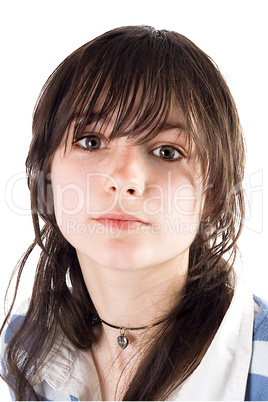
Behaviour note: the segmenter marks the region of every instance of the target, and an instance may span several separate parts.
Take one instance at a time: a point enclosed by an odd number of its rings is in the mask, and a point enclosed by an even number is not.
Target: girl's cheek
[[[201,193],[194,187],[190,184],[188,183],[182,185],[178,187],[174,193],[173,197],[175,210],[181,215],[184,216],[195,215],[197,212],[199,215],[199,211],[202,201]]]

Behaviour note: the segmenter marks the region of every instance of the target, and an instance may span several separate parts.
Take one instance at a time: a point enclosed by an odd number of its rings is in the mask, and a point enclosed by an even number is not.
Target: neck
[[[105,321],[115,326],[129,328],[148,326],[157,322],[165,318],[172,308],[182,295],[186,279],[188,266],[188,253],[184,253],[176,258],[154,267],[147,267],[134,270],[123,270],[113,269],[101,266],[91,261],[85,256],[81,254],[78,255],[79,260],[86,286],[97,311],[99,316]],[[117,331],[107,327],[105,330]]]

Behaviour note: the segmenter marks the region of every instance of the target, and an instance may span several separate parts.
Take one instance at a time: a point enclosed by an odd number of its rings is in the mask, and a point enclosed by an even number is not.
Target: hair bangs
[[[155,39],[155,46],[151,46],[150,42],[152,38],[145,37],[138,44],[131,40],[127,41],[117,40],[117,36],[109,40],[99,39],[84,48],[80,55],[80,59],[73,80],[73,88],[69,89],[70,96],[66,106],[70,111],[70,105],[75,105],[72,118],[74,122],[73,140],[80,138],[86,126],[91,123],[91,132],[94,132],[97,128],[109,125],[109,139],[122,136],[137,137],[137,142],[145,142],[151,139],[161,131],[167,120],[170,112],[171,106],[175,98],[177,104],[177,95],[170,82],[170,70],[174,69],[169,56],[167,46],[163,46],[163,40]],[[97,50],[101,46],[101,55]]]

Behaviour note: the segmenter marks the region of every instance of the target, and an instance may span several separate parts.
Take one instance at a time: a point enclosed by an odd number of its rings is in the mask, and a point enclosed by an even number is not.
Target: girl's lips
[[[107,227],[109,227],[122,230],[128,230],[137,228],[143,225],[148,225],[147,223],[136,217],[135,216],[123,214],[110,213],[108,214],[102,215],[94,219],[103,225]]]

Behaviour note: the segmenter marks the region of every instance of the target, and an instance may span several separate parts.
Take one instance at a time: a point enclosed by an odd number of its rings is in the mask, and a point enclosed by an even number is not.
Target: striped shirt
[[[253,336],[253,345],[251,361],[248,378],[246,392],[245,400],[250,401],[268,401],[268,303],[259,298],[254,295],[254,299],[259,306],[259,311],[254,321]]]

